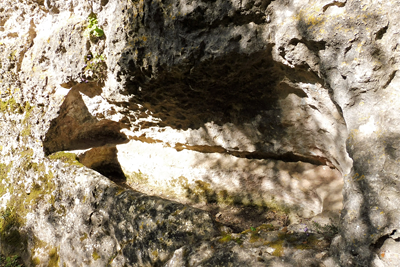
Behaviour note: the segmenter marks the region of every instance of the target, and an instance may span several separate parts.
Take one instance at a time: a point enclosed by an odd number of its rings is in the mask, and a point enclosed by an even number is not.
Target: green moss
[[[34,170],[36,172],[43,173],[43,175],[46,171],[45,165],[42,163],[38,164],[38,163],[31,162],[33,163],[29,164],[30,168]],[[53,178],[53,174],[50,170],[48,174],[45,175],[47,175],[49,179]]]
[[[33,150],[31,149],[26,149],[20,153],[20,163],[15,170],[15,175],[24,175],[29,170],[35,171],[38,175],[38,179],[34,181],[29,194],[26,193],[25,184],[18,184],[17,181],[5,183],[3,189],[3,195],[6,191],[10,192],[11,197],[7,204],[7,208],[1,212],[5,215],[0,221],[0,238],[2,243],[7,245],[7,251],[14,254],[20,254],[27,250],[27,237],[24,231],[21,231],[21,227],[26,224],[26,215],[31,211],[33,206],[46,198],[49,203],[54,204],[55,199],[52,194],[56,187],[56,186],[53,182],[53,172],[46,173],[46,169],[43,163],[39,162],[39,163],[32,162]],[[3,179],[7,179],[7,175],[12,165],[7,166],[1,163],[0,168],[0,174]]]
[[[84,165],[79,162],[77,157],[76,154],[72,153],[62,152],[64,151],[59,151],[48,156],[49,159],[54,160],[60,160],[65,163],[70,165],[74,165],[79,167],[83,167]]]
[[[145,184],[148,182],[148,176],[144,174],[139,171],[140,172],[133,172],[130,176],[129,174],[127,178],[128,182],[128,183],[132,183]]]
[[[34,257],[31,261],[32,265],[35,266],[39,265],[40,263],[40,259],[36,257]]]
[[[249,242],[252,243],[259,241],[260,237],[260,236],[257,230],[256,231],[252,231],[251,233]]]
[[[4,101],[0,102],[0,111],[2,112],[6,112],[8,108],[8,104],[7,101]]]
[[[186,192],[186,198],[190,199],[192,202],[197,203],[203,202],[210,203],[214,203],[218,202],[217,195],[211,188],[211,184],[200,180],[196,180],[194,185],[186,183],[184,184],[181,183]]]
[[[25,116],[21,123],[23,127],[21,134],[23,136],[27,136],[31,134],[31,128],[29,124],[29,120],[28,119],[31,113],[32,109],[32,108],[29,103],[30,102],[25,102],[25,104],[21,104],[16,102],[16,100],[12,97],[6,101],[4,101],[0,102],[0,112],[6,113],[14,113],[23,114],[25,111]]]
[[[276,240],[272,241],[267,241],[262,244],[271,247],[275,249],[272,255],[275,256],[280,257],[284,255],[284,247],[287,246],[293,247],[300,250],[311,249],[320,249],[325,246],[329,246],[329,243],[325,244],[321,243],[322,241],[318,239],[316,235],[312,234],[307,234],[309,235],[303,234],[293,233],[289,234],[285,232],[280,232]],[[262,241],[258,235],[257,240],[253,237],[250,238],[250,242],[252,242],[252,238],[256,241],[258,240]]]
[[[101,258],[101,257],[95,249],[92,254],[92,256],[95,261]]]
[[[24,109],[25,113],[25,115],[23,121],[24,124],[28,122],[30,116],[33,108],[27,100],[25,103]]]
[[[44,178],[42,178],[43,182],[42,184],[34,184],[30,192],[27,196],[25,200],[25,203],[30,204],[35,204],[42,200],[47,195],[52,193],[55,189],[55,185],[51,181]],[[54,199],[50,198],[50,202],[54,201]]]
[[[4,112],[17,113],[22,113],[22,110],[20,106],[13,97],[11,97],[6,101],[2,101],[0,104],[0,111],[4,113]]]
[[[288,214],[296,210],[296,208],[287,206],[279,203],[273,199],[272,200],[265,203],[265,207],[266,205],[270,210],[278,212],[282,212],[286,214]]]
[[[23,160],[21,164],[21,169],[26,171],[31,169],[38,173],[39,177],[38,181],[33,184],[31,190],[29,194],[26,194],[26,198],[23,200],[27,204],[31,204],[36,203],[43,199],[44,196],[49,195],[54,191],[56,187],[53,181],[54,174],[50,170],[47,174],[44,163],[38,163],[32,162],[33,151],[32,149],[28,149],[20,153]],[[54,203],[54,197],[50,198],[50,202]],[[22,189],[24,192],[26,191]]]
[[[179,186],[183,188],[185,188],[189,186],[188,180],[187,178],[183,176],[178,176],[180,177],[171,179],[171,186],[175,187]]]
[[[21,225],[21,221],[20,217],[16,213],[15,208],[11,206],[7,206],[7,208],[1,211],[0,222],[0,237],[2,241],[6,244],[11,246],[17,248],[21,245],[21,241],[23,241],[19,232],[18,231],[19,226]],[[0,174],[1,180],[7,180],[8,173],[11,168],[11,164],[7,165],[3,164],[0,164]],[[12,188],[12,186],[6,187],[8,186],[2,186],[0,189],[0,195],[3,195]],[[15,249],[12,249],[13,252],[19,252]]]
[[[59,261],[58,248],[54,247],[43,241],[34,236],[32,238],[32,242],[33,246],[31,250],[31,256],[32,256],[31,260],[31,264],[34,266],[39,265],[41,262],[39,258],[34,256],[35,255],[35,251],[40,248],[43,251],[47,251],[48,255],[47,265],[45,266],[52,267],[58,267],[59,265]]]
[[[25,118],[22,123],[24,124],[27,123],[27,120],[33,108],[28,101],[23,104],[17,103],[14,97],[10,97],[7,101],[1,101],[0,104],[0,111],[4,113],[6,112],[13,113],[23,114],[25,111]],[[10,89],[8,93],[10,95],[12,95],[12,90]],[[18,91],[19,89],[18,88],[13,91]]]
[[[29,148],[21,152],[20,153],[20,160],[21,158],[19,169],[24,172],[33,168],[35,171],[37,168],[37,163],[33,163],[32,159],[34,152],[32,149]]]
[[[25,137],[31,135],[31,129],[30,125],[26,126],[21,132],[21,136]]]
[[[234,239],[234,240],[237,244],[242,245],[243,244],[243,240],[239,237],[237,238]]]
[[[0,163],[0,181],[2,185],[0,188],[0,197],[9,192],[11,196],[5,209],[0,211],[0,241],[3,245],[2,249],[6,254],[10,255],[26,253],[28,242],[27,235],[22,229],[26,222],[26,216],[32,209],[32,205],[40,201],[44,200],[44,197],[50,195],[49,201],[54,202],[55,197],[51,195],[55,188],[53,181],[53,175],[51,172],[47,173],[44,163],[36,162],[32,161],[34,153],[33,149],[27,148],[19,153],[20,158],[16,164],[8,164]],[[22,126],[21,137],[31,135],[31,127],[28,122],[33,108],[28,101],[23,104],[19,103],[12,97],[5,101],[0,101],[0,112],[16,113],[21,114],[25,113],[24,118],[19,122]],[[32,170],[37,173],[39,178],[34,183],[29,194],[26,193],[25,183],[18,183],[19,180],[14,178],[25,176],[25,172]],[[35,258],[31,261],[35,265],[41,264],[39,260]],[[13,177],[9,177],[9,173],[13,168]],[[9,95],[12,95],[12,90],[8,90]],[[15,155],[18,152],[13,149]],[[16,88],[14,91],[20,90]]]
[[[234,194],[230,193],[226,190],[221,190],[223,191],[219,191],[217,194],[218,203],[220,203],[228,205],[240,205],[244,204],[243,197],[237,194]]]
[[[279,240],[272,242],[267,245],[275,249],[272,253],[272,256],[281,257],[282,257],[284,253],[284,249],[283,244],[284,244],[284,240]]]
[[[8,174],[12,166],[12,164],[9,164],[7,165],[3,163],[0,163],[0,182],[2,182],[4,180],[8,180]],[[0,186],[0,197],[6,193],[6,189],[8,189],[4,186]]]
[[[58,249],[54,247],[49,250],[49,259],[48,266],[51,267],[58,267],[59,265],[59,256],[57,250]]]
[[[80,238],[81,243],[82,242],[88,238],[88,237],[87,233],[83,233],[85,234],[81,237]]]
[[[225,235],[218,240],[219,243],[226,243],[232,240],[232,236],[229,234],[227,234]]]
[[[198,181],[195,181],[195,186],[193,192],[194,194],[199,196],[200,198],[204,198],[207,204],[208,203],[216,203],[218,199],[217,200],[217,195],[214,190],[211,189],[211,184],[200,180],[196,180]]]
[[[240,235],[237,237],[232,236],[232,234],[225,234],[227,233],[223,234],[221,238],[217,241],[222,244],[225,243],[232,241],[233,241],[240,245],[243,244],[243,241],[241,236]]]

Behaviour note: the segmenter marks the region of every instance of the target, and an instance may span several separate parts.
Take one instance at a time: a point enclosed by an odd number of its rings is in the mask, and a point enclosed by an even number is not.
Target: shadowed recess
[[[120,144],[128,141],[125,135],[119,132],[125,126],[121,123],[105,119],[101,120],[97,120],[89,111],[82,97],[81,93],[91,97],[101,94],[101,88],[94,83],[90,84],[79,84],[71,88],[60,108],[59,116],[51,121],[50,126],[43,143],[44,150],[46,154],[50,154],[59,151],[79,149],[84,149],[101,146],[108,144]]]
[[[117,157],[117,147],[112,145],[110,146],[96,147],[89,150],[79,157],[79,161],[85,166],[94,170],[100,173],[108,178],[113,181],[119,184],[122,184],[126,182],[126,178],[123,172],[120,164]]]
[[[314,74],[303,70],[294,69],[274,61],[271,54],[272,45],[265,50],[248,55],[246,54],[232,53],[222,57],[211,60],[207,60],[196,65],[179,65],[171,67],[161,66],[158,71],[156,78],[151,78],[151,74],[135,68],[133,62],[129,73],[136,78],[126,82],[127,93],[133,96],[128,108],[142,112],[150,111],[153,116],[162,119],[158,122],[151,122],[145,121],[140,124],[141,128],[155,126],[164,127],[169,126],[173,128],[185,130],[189,128],[196,129],[211,121],[220,125],[228,122],[241,123],[249,121],[262,111],[270,111],[277,115],[281,114],[281,108],[278,101],[285,98],[290,94],[295,94],[300,97],[308,97],[303,91],[289,85],[277,86],[286,76],[295,81],[306,81],[310,83],[321,83],[320,79]],[[275,124],[279,127],[278,122],[271,121],[267,124]]]

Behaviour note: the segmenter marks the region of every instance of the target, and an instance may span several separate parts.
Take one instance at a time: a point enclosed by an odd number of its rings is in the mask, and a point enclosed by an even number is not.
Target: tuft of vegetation
[[[107,70],[106,59],[104,55],[93,54],[93,56],[91,53],[85,56],[85,63],[83,71],[83,74],[81,78],[81,82],[95,81],[100,83],[104,82],[107,76]]]
[[[89,37],[102,38],[100,37],[104,36],[104,32],[98,25],[97,15],[95,13],[91,13],[88,18],[87,20],[88,22],[87,28],[85,32],[85,35]]]
[[[17,255],[13,255],[15,256],[3,257],[5,256],[0,256],[0,267],[21,267],[24,266],[20,263],[21,261],[20,257]]]
[[[79,162],[77,157],[76,154],[72,153],[62,152],[64,151],[59,151],[48,156],[49,159],[54,160],[60,160],[65,163],[71,165],[75,165],[79,167],[83,167],[85,165],[83,165]]]

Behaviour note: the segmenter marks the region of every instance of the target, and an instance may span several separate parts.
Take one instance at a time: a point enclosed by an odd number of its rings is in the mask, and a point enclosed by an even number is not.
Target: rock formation
[[[3,0],[0,4],[0,180],[0,252],[5,255],[19,255],[26,266],[285,266],[324,264],[328,266],[398,266],[400,220],[398,178],[398,104],[398,30],[400,1],[322,0],[196,0],[91,0]],[[326,231],[335,225],[312,225],[311,221],[326,213],[333,217],[341,211],[339,233]],[[257,220],[241,222],[246,213],[255,212]]]

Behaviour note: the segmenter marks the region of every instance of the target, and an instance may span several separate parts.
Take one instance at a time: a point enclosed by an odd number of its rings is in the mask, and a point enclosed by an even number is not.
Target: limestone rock
[[[322,209],[340,211],[342,200],[341,194],[342,182],[340,173],[325,166],[316,166],[308,163],[296,162],[285,162],[277,160],[249,159],[239,158],[221,153],[202,153],[184,149],[179,152],[172,148],[165,147],[161,144],[148,144],[133,140],[126,144],[117,145],[117,158],[125,175],[128,184],[134,188],[140,186],[148,193],[158,195],[190,203],[220,203],[224,205],[238,203],[249,205],[265,206],[295,211],[303,217],[311,217],[321,213]]]
[[[6,254],[19,253],[27,266],[55,266],[59,265],[116,266],[175,266],[181,262],[199,262],[217,265],[224,261],[253,266],[270,263],[283,265],[303,263],[348,266],[396,266],[397,234],[400,228],[398,177],[399,102],[398,45],[400,1],[316,0],[189,1],[27,0],[0,2],[0,213],[0,251]],[[340,235],[333,241],[331,257],[323,251],[309,253],[294,249],[288,258],[266,258],[259,262],[252,245],[241,247],[234,242],[218,243],[218,227],[209,213],[188,206],[215,205],[219,210],[232,205],[248,205],[287,212],[293,223],[321,213],[317,219],[341,209]],[[201,251],[210,252],[209,257],[198,260]],[[341,196],[343,183],[343,207]]]
[[[328,263],[331,259],[327,257],[326,252],[322,252],[328,243],[322,235],[295,232],[287,233],[280,231],[270,231],[264,226],[246,231],[240,234],[226,234],[213,240],[201,243],[196,246],[185,246],[176,251],[171,259],[167,262],[166,267],[183,266],[186,264],[190,266],[295,266],[318,266],[324,261]]]

